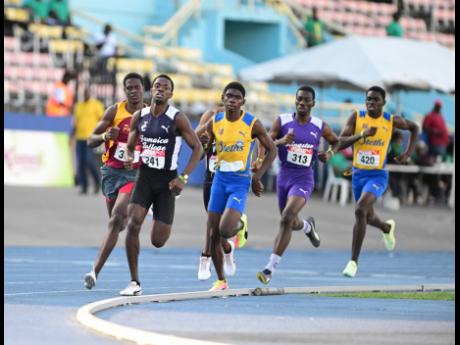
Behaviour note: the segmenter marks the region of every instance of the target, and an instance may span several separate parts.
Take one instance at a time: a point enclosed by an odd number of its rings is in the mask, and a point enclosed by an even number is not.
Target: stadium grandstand
[[[43,114],[47,99],[56,81],[60,80],[65,70],[74,70],[78,72],[76,100],[82,98],[82,85],[88,83],[96,86],[95,96],[108,105],[123,96],[121,81],[128,71],[136,71],[149,78],[160,72],[169,73],[176,83],[174,102],[192,116],[197,115],[219,101],[220,91],[225,84],[238,78],[238,69],[304,49],[306,40],[302,33],[303,23],[314,6],[325,25],[325,30],[331,39],[339,39],[347,35],[384,36],[386,27],[397,10],[401,13],[400,23],[409,39],[435,41],[454,50],[455,43],[454,0],[427,1],[423,0],[381,1],[343,0],[251,0],[245,1],[233,0],[135,1],[132,8],[126,10],[124,1],[113,1],[109,11],[103,1],[67,1],[70,21],[63,23],[36,16],[33,5],[34,1],[8,0],[4,2],[5,31],[4,44],[4,68],[4,103],[6,111]],[[292,88],[280,87],[261,82],[248,83],[247,109],[268,120],[275,114],[292,108]],[[98,54],[94,39],[105,23],[110,23],[117,38],[117,53],[108,59],[105,70],[101,71],[95,61]],[[354,105],[344,104],[341,90],[325,90],[322,108],[343,119]],[[403,101],[403,111],[421,116],[424,111],[413,107],[418,101]],[[361,103],[360,99],[351,98],[353,102]]]

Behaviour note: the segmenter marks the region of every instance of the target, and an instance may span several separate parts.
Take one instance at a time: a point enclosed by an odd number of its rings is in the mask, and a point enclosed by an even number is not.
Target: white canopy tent
[[[455,52],[436,43],[389,37],[374,38],[368,37],[352,36],[304,50],[298,53],[259,64],[240,70],[240,78],[245,81],[292,82],[315,84],[319,84],[324,87],[330,85],[364,90],[374,85],[379,85],[390,91],[397,89],[427,90],[433,89],[448,93],[455,91]]]

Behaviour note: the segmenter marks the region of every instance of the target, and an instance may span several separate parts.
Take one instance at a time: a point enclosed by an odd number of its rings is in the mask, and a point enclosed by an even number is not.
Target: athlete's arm
[[[116,104],[107,108],[90,136],[87,141],[89,147],[93,148],[97,147],[107,140],[114,139],[118,138],[118,128],[111,128],[108,132],[107,130],[113,123],[117,109],[117,105]]]
[[[134,158],[134,153],[135,147],[138,141],[139,135],[139,133],[137,127],[139,122],[141,110],[137,110],[133,115],[131,119],[130,126],[130,131],[128,136],[126,154],[126,160],[124,163],[124,167],[127,169],[132,169],[132,165]]]
[[[204,149],[204,150],[208,150],[210,145],[209,134],[207,130],[207,124],[212,118],[216,113],[218,111],[215,109],[211,109],[213,110],[208,110],[204,113],[201,115],[199,123],[195,130],[195,132],[197,135]],[[200,158],[203,158],[205,152],[203,152],[203,156]]]
[[[203,153],[203,149],[196,133],[194,132],[188,119],[183,113],[177,113],[175,119],[176,126],[181,135],[188,145],[192,150],[192,154],[187,164],[180,177],[176,178],[169,182],[169,187],[171,191],[178,195],[179,195],[184,187],[186,182],[186,177],[184,181],[184,176],[189,174],[193,171],[200,159]]]
[[[322,137],[331,145],[327,151],[318,152],[318,159],[323,162],[327,162],[337,151],[337,148],[339,144],[339,141],[337,136],[331,128],[324,122],[323,130],[322,133]]]
[[[339,136],[339,143],[336,150],[341,150],[352,145],[361,139],[375,135],[377,131],[377,127],[372,127],[368,128],[361,133],[354,135],[356,123],[357,113],[356,111],[353,111],[346,124]]]
[[[266,152],[265,156],[261,165],[259,169],[253,174],[252,179],[252,190],[256,196],[260,196],[263,191],[264,187],[260,179],[272,163],[276,156],[276,149],[275,145],[273,141],[269,136],[262,123],[257,119],[253,126],[251,135],[254,138],[258,139],[260,146],[264,148]]]
[[[281,130],[281,126],[280,123],[279,118],[276,118],[273,123],[271,128],[270,129],[268,134],[269,136],[274,142],[275,147],[279,146],[280,145],[284,145],[290,143],[294,140],[294,136],[292,133],[288,133],[287,135],[282,138],[277,139]],[[265,155],[265,149],[263,146],[259,145],[258,159],[262,160]]]
[[[394,128],[402,129],[405,130],[409,130],[411,133],[410,139],[408,147],[406,151],[394,158],[395,161],[399,163],[404,163],[413,152],[414,151],[419,131],[417,124],[409,120],[403,118],[399,116],[393,116],[393,124]]]

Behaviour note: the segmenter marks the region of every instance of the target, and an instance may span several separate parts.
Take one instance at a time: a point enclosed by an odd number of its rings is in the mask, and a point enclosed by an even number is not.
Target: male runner
[[[107,108],[102,118],[97,124],[88,141],[88,145],[93,148],[105,143],[106,151],[102,158],[104,164],[101,168],[101,182],[109,216],[108,231],[104,239],[92,270],[86,274],[84,279],[86,288],[90,289],[95,286],[98,275],[117,242],[119,233],[127,226],[127,208],[139,164],[139,150],[132,170],[125,169],[124,164],[127,142],[132,114],[143,107],[143,77],[136,73],[128,73],[123,80],[123,87],[127,100],[115,104]]]
[[[394,159],[399,163],[404,163],[414,150],[419,128],[415,123],[401,117],[383,111],[386,93],[381,87],[373,86],[366,91],[366,110],[354,111],[349,118],[339,138],[341,149],[353,145],[353,163],[352,188],[356,203],[355,210],[355,221],[353,232],[351,259],[346,266],[342,274],[348,277],[356,276],[358,259],[366,231],[366,224],[376,227],[382,231],[386,249],[390,251],[395,248],[395,221],[391,219],[383,223],[374,212],[373,206],[376,200],[383,195],[388,185],[388,172],[385,168],[387,154],[392,134],[394,128],[409,130],[411,134],[408,149]]]
[[[276,154],[274,143],[269,137],[261,122],[252,115],[240,109],[245,102],[245,88],[238,82],[231,82],[224,89],[221,98],[226,112],[218,112],[207,125],[207,131],[210,137],[210,142],[215,142],[218,161],[213,183],[211,189],[211,195],[208,207],[208,223],[211,230],[211,252],[218,279],[213,285],[210,291],[224,290],[228,288],[223,269],[222,259],[223,255],[222,246],[223,239],[228,239],[234,236],[242,228],[240,219],[246,205],[247,195],[251,185],[255,196],[260,196],[264,188],[260,179],[274,159]],[[255,137],[259,140],[260,144],[268,151],[259,170],[251,176],[250,167],[250,161]]]
[[[154,223],[151,232],[151,243],[158,248],[162,247],[169,238],[174,217],[175,203],[175,197],[180,194],[188,180],[189,175],[195,167],[204,152],[197,136],[193,130],[187,117],[168,103],[173,94],[174,84],[171,78],[163,73],[154,78],[151,91],[152,95],[152,102],[150,107],[146,107],[134,114],[132,119],[127,148],[128,156],[127,166],[134,159],[133,152],[139,136],[141,140],[141,165],[128,209],[128,224],[126,240],[126,250],[131,276],[131,283],[119,294],[128,296],[140,295],[142,291],[138,275],[139,235],[143,221],[153,202]],[[177,170],[178,158],[182,141],[182,137],[193,151],[191,156],[183,172],[178,177]]]
[[[203,200],[206,212],[208,209],[208,205],[210,197],[210,193],[215,171],[217,156],[214,143],[209,143],[209,135],[206,131],[206,124],[215,114],[224,110],[223,106],[218,108],[206,111],[200,118],[200,122],[195,130],[204,148],[206,155],[206,166],[205,177],[203,185]],[[245,245],[247,238],[247,218],[245,214],[242,214],[241,220],[243,227],[235,236],[234,241],[230,240],[222,242],[224,254],[224,270],[225,274],[230,276],[234,275],[236,271],[236,267],[233,256],[234,248],[240,248]],[[211,276],[210,268],[211,264],[211,230],[207,223],[205,245],[200,257],[200,261],[198,275],[198,280],[208,280]]]
[[[311,115],[311,111],[315,104],[315,90],[309,86],[301,86],[297,91],[295,100],[296,112],[281,114],[275,120],[269,133],[278,148],[278,154],[281,165],[277,180],[277,192],[279,208],[281,216],[279,227],[279,232],[275,238],[274,249],[264,270],[257,272],[256,276],[262,283],[267,284],[271,279],[272,275],[279,264],[282,256],[289,244],[293,231],[302,230],[315,248],[320,246],[320,239],[316,231],[314,218],[310,216],[305,220],[299,219],[299,214],[309,199],[314,189],[314,174],[312,168],[317,156],[321,161],[325,162],[334,154],[333,147],[326,152],[318,152],[321,137],[325,138],[330,144],[335,146],[338,142],[338,138],[328,125],[317,117]],[[260,151],[259,155],[264,154]]]

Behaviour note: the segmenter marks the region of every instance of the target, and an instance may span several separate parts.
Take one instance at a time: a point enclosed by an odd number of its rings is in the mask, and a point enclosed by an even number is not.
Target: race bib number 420
[[[144,164],[151,168],[159,169],[163,169],[165,165],[165,151],[163,150],[144,150],[141,155],[142,160]]]
[[[114,156],[117,160],[124,162],[127,160],[126,151],[127,153],[127,143],[118,142]],[[140,152],[140,147],[136,145],[134,153],[134,158],[133,163],[135,163],[139,162]]]
[[[363,151],[359,150],[357,154],[357,158],[360,165],[368,167],[378,167],[380,164],[380,154],[379,150],[375,150]]]
[[[288,148],[287,157],[287,161],[294,164],[303,166],[308,168],[311,164],[312,159],[314,150],[312,149],[314,148],[301,148],[293,146],[289,146]]]

